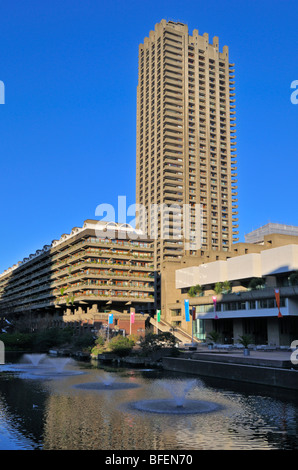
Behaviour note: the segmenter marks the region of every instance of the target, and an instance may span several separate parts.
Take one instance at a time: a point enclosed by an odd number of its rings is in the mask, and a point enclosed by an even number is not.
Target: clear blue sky
[[[244,234],[270,221],[298,225],[297,202],[297,178],[298,174],[297,141],[298,106],[291,103],[291,82],[298,79],[297,57],[298,49],[298,2],[290,0],[214,0],[210,2],[198,0],[153,0],[149,1],[131,0],[104,1],[98,0],[0,0],[0,79],[5,83],[6,103],[0,106],[0,211],[1,215],[0,248],[0,272],[82,223],[86,218],[94,218],[97,204],[108,203],[117,206],[117,195],[126,195],[128,205],[135,203],[136,96],[138,45],[162,18],[187,22],[190,32],[197,28],[200,34],[209,33],[209,37],[218,36],[221,50],[224,45],[229,45],[231,59],[236,65],[237,133],[238,151],[240,240],[244,241]]]

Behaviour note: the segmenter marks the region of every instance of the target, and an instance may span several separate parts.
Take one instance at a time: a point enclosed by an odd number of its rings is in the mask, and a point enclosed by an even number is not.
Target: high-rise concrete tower
[[[216,250],[228,251],[232,244],[237,239],[237,191],[235,125],[235,96],[234,65],[229,62],[228,46],[220,52],[217,36],[210,45],[207,32],[201,36],[196,29],[190,36],[187,25],[177,22],[162,20],[139,47],[139,63],[137,97],[137,155],[136,178],[136,202],[144,207],[146,212],[139,210],[139,227],[155,240],[155,265],[158,272],[162,261],[185,254],[198,255],[201,251]],[[166,206],[172,209],[166,213],[160,210],[154,220],[152,215],[157,208]]]

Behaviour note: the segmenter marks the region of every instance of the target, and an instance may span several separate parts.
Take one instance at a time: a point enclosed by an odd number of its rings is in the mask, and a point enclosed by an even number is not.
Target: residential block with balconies
[[[131,311],[135,312],[135,319],[142,319],[142,323],[153,307],[154,297],[154,277],[152,241],[144,238],[140,232],[127,225],[86,220],[82,228],[74,228],[69,235],[65,234],[59,239],[44,247],[0,275],[0,316],[29,324],[31,329],[40,325],[59,325],[63,322],[85,322],[93,324],[98,319],[107,319],[109,313],[114,312],[117,324],[117,318],[126,319]]]
[[[196,29],[190,36],[187,25],[177,22],[162,20],[139,47],[139,70],[137,94],[137,147],[136,202],[147,208],[146,214],[139,213],[139,227],[148,234],[154,233],[155,265],[158,271],[163,260],[188,254],[197,255],[198,250],[228,251],[234,241],[238,241],[237,222],[237,182],[235,124],[235,75],[234,64],[230,63],[228,47],[224,46],[221,53],[217,36],[210,44],[208,34],[199,35]],[[170,219],[161,209],[157,215],[149,209],[154,205],[172,207]],[[188,217],[181,220],[181,210],[184,205],[188,206]],[[201,210],[196,213],[198,204]]]

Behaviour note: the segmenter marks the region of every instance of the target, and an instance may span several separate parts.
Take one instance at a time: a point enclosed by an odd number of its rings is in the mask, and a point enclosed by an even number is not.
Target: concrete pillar
[[[269,287],[276,287],[277,283],[276,282],[276,276],[272,276],[272,275],[270,276],[266,276],[266,286]]]
[[[98,308],[97,304],[93,304],[92,307],[92,313],[100,313],[98,312]]]
[[[77,315],[82,315],[83,313],[82,307],[79,306],[75,309],[74,314]]]
[[[204,320],[205,322],[205,330],[206,338],[208,337],[209,333],[211,333],[212,330],[213,332],[213,324],[212,320]]]
[[[268,318],[267,323],[267,329],[268,345],[273,345],[280,346],[280,331],[278,322],[279,318]]]
[[[236,317],[233,321],[233,335],[234,341],[233,339],[234,344],[237,343],[238,343],[238,338],[244,334],[243,321],[241,318],[237,319]]]

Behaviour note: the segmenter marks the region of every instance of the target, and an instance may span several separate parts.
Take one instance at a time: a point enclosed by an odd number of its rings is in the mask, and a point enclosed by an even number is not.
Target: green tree
[[[30,351],[33,349],[34,341],[34,334],[30,333],[26,333],[17,332],[13,333],[6,333],[0,334],[0,339],[4,344],[7,351],[13,350],[26,351]]]
[[[148,333],[145,337],[141,339],[140,344],[141,348],[143,352],[148,353],[165,348],[172,348],[174,347],[176,343],[176,339],[172,333],[168,332],[162,332],[158,334],[150,333]]]
[[[207,339],[208,339],[213,343],[218,343],[218,342],[220,338],[220,333],[214,330],[212,331],[208,334]]]
[[[79,349],[86,350],[90,350],[94,344],[94,338],[92,333],[90,332],[84,332],[84,333],[77,335],[74,339],[74,346],[78,348]]]
[[[292,273],[291,274],[288,279],[289,279],[290,284],[293,286],[298,284],[298,271],[296,271]]]
[[[66,302],[67,306],[70,302],[72,306],[74,305],[75,297],[73,296],[68,296],[66,300]]]
[[[243,348],[248,348],[249,344],[255,343],[251,335],[243,334],[245,335],[239,336],[238,340],[240,344],[241,344],[245,347]]]
[[[214,290],[216,294],[221,294],[223,289],[222,284],[221,282],[217,282],[215,285]]]
[[[72,327],[67,327],[62,329],[58,328],[48,328],[40,331],[34,335],[34,349],[40,351],[44,352],[48,351],[51,347],[58,347],[63,345],[67,345],[72,344],[74,331]]]
[[[226,293],[232,292],[231,291],[231,285],[229,281],[224,281],[222,284],[222,290]]]
[[[255,277],[251,279],[248,286],[251,289],[260,289],[264,287],[265,281],[263,278],[259,278]]]
[[[188,295],[191,297],[195,297],[197,295],[201,295],[203,292],[203,290],[201,286],[199,285],[194,285],[196,286],[191,286],[188,292]]]
[[[112,352],[120,357],[124,357],[130,353],[135,343],[134,340],[128,337],[125,337],[121,335],[117,335],[110,340],[109,344],[109,348]]]
[[[103,353],[107,346],[107,342],[103,336],[101,335],[96,338],[94,345],[91,350],[91,354],[96,356]]]

